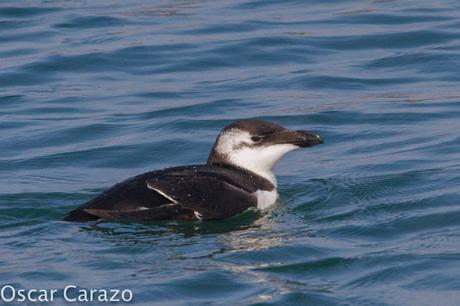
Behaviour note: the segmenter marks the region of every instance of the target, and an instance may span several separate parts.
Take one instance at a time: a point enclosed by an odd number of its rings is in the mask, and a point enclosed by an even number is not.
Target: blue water
[[[130,305],[459,305],[460,297],[460,5],[458,1],[319,0],[159,1],[24,1],[2,0],[0,8],[0,285],[11,284],[17,288],[62,288],[70,284],[86,288],[116,288],[133,290],[134,298]],[[76,224],[59,221],[69,211],[118,181],[139,173],[168,166],[204,162],[220,128],[234,120],[253,117],[271,120],[291,128],[317,130],[327,142],[321,146],[292,152],[276,166],[281,201],[267,213],[248,212],[228,220],[213,222],[164,222],[149,224],[121,223]]]

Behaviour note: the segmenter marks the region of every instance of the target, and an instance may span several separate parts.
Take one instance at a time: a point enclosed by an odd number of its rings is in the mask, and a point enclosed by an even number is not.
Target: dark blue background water
[[[0,284],[12,284],[19,288],[61,288],[69,284],[90,288],[126,288],[134,291],[133,305],[232,304],[321,305],[454,305],[460,303],[460,3],[456,1],[281,1],[1,1],[0,8]],[[267,213],[250,213],[220,222],[136,224],[122,223],[79,224],[60,222],[65,213],[116,182],[143,171],[173,165],[204,162],[219,129],[234,119],[252,117],[269,119],[292,128],[318,130],[326,140],[326,145],[290,153],[277,167],[281,203]]]

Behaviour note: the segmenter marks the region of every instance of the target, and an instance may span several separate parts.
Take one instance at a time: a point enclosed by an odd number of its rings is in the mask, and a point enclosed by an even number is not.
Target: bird
[[[206,164],[198,165],[177,166],[148,172],[132,177],[113,186],[67,214],[62,220],[80,222],[107,220],[126,220],[143,221],[170,220],[188,221],[197,220],[205,221],[223,219],[239,214],[250,208],[263,210],[275,204],[278,198],[276,177],[273,172],[273,167],[282,156],[295,149],[315,146],[324,143],[318,134],[301,130],[291,130],[272,122],[255,119],[242,119],[225,126],[220,132],[211,150]]]

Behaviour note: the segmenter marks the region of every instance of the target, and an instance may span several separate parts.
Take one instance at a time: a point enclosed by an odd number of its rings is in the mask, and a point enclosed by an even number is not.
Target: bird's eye
[[[251,139],[254,143],[258,143],[258,142],[262,141],[263,138],[260,136],[252,136]]]

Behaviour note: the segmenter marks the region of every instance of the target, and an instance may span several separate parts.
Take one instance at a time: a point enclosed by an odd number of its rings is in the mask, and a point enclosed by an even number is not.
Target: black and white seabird
[[[216,141],[205,165],[195,165],[174,167],[145,173],[128,179],[115,185],[68,214],[63,220],[70,221],[80,221],[126,219],[146,221],[153,220],[200,220],[223,219],[242,212],[251,207],[263,209],[273,205],[277,199],[277,182],[272,170],[276,162],[286,153],[297,148],[309,147],[323,143],[319,135],[304,131],[294,131],[270,122],[258,120],[239,120],[223,128]]]

